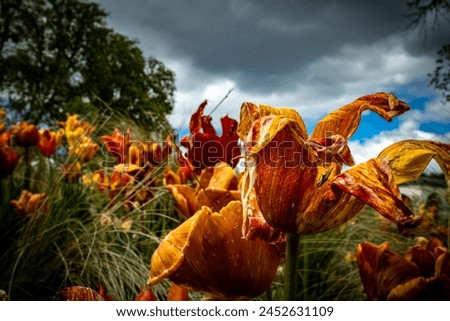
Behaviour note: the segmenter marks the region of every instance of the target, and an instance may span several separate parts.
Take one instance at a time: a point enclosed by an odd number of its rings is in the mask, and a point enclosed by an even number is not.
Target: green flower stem
[[[24,154],[25,160],[25,164],[24,181],[23,188],[24,190],[28,190],[30,189],[31,173],[30,155],[29,151],[29,147],[25,147],[25,156]]]
[[[300,235],[288,233],[286,237],[287,244],[286,249],[286,254],[284,272],[284,300],[288,301],[292,301],[296,300],[297,288],[297,262],[300,239]]]

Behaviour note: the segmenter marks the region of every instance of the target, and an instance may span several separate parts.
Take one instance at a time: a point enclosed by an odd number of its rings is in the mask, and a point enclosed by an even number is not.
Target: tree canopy
[[[407,2],[408,6],[413,10],[409,16],[411,20],[411,24],[410,27],[422,27],[426,29],[430,18],[432,28],[436,28],[438,26],[441,19],[450,19],[450,0],[412,0]],[[450,43],[445,43],[437,53],[438,57],[436,60],[436,66],[434,71],[431,75],[430,85],[442,92],[445,101],[450,102]]]
[[[4,107],[18,117],[37,122],[42,121],[47,122],[64,118],[66,113],[88,113],[104,111],[106,105],[114,111],[125,114],[139,123],[153,129],[157,129],[163,117],[172,111],[174,100],[174,73],[165,67],[163,63],[153,58],[146,59],[135,41],[115,32],[106,25],[107,13],[97,4],[82,0],[0,0],[0,91]]]

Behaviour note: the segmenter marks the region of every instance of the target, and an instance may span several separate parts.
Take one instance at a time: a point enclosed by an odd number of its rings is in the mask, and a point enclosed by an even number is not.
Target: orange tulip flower
[[[247,173],[245,178],[243,195],[244,211],[247,211],[249,197],[251,189],[255,188],[256,198],[264,218],[271,227],[293,234],[310,234],[319,233],[336,227],[349,220],[359,212],[365,204],[369,204],[401,228],[417,225],[419,221],[404,204],[401,200],[397,186],[393,183],[389,167],[383,158],[373,159],[353,167],[341,174],[342,166],[354,164],[347,142],[350,136],[356,131],[363,111],[368,109],[377,113],[388,121],[408,110],[408,106],[391,94],[379,93],[362,97],[332,112],[318,123],[312,135],[308,137],[305,125],[296,110],[244,103],[241,109],[241,122],[237,131],[244,143],[247,154]]]
[[[404,256],[390,250],[388,243],[384,243],[379,246],[366,242],[358,244],[356,257],[361,279],[366,293],[369,299],[374,300],[450,300],[450,253],[438,239],[434,238],[429,241],[422,246],[418,245],[411,247]]]
[[[15,209],[18,217],[23,218],[29,217],[38,213],[42,207],[45,211],[47,208],[46,200],[47,196],[46,193],[34,194],[27,190],[23,190],[18,200],[12,200],[11,203]]]
[[[242,221],[242,205],[240,201],[232,201],[218,212],[214,212],[208,207],[204,206],[195,214],[166,236],[155,251],[151,260],[151,269],[148,285],[152,286],[167,278],[176,284],[190,290],[204,292],[213,299],[241,299],[254,297],[263,293],[271,284],[281,259],[280,254],[275,246],[260,240],[244,240],[241,233]]]
[[[233,169],[226,163],[221,163],[213,167],[204,168],[199,178],[198,184],[195,188],[185,184],[175,184],[167,185],[168,190],[172,193],[179,210],[186,218],[193,216],[203,206],[207,206],[217,211],[228,204],[231,200],[240,200],[240,192],[237,190],[238,186],[238,180],[234,173]]]
[[[39,141],[39,133],[38,128],[34,125],[24,121],[17,125],[10,127],[9,131],[14,140],[15,144],[22,147],[29,147],[36,146]]]
[[[13,173],[13,172],[17,165],[19,160],[19,156],[17,154],[14,150],[14,149],[6,145],[0,145],[0,178],[3,178],[8,176]]]
[[[189,297],[188,296],[188,290],[175,284],[176,283],[172,283],[170,287],[166,297],[167,301],[188,301]],[[147,286],[145,290],[141,290],[139,294],[136,296],[135,301],[156,301],[158,300],[155,294],[154,294],[149,286]]]
[[[125,135],[126,136],[122,135],[120,131],[116,128],[111,136],[106,136],[108,135],[101,136],[102,141],[104,142],[108,151],[114,158],[117,164],[125,163],[130,143],[130,137],[131,133],[129,128]]]
[[[54,155],[58,146],[57,141],[57,134],[54,132],[46,129],[44,130],[40,130],[39,133],[39,138],[38,147],[42,154],[49,157]]]

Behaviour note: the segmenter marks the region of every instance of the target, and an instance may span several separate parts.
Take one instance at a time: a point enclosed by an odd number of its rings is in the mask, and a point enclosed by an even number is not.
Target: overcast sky
[[[190,115],[204,99],[210,100],[206,112],[211,111],[232,88],[232,93],[212,115],[216,123],[226,114],[239,120],[239,108],[244,101],[297,108],[311,131],[317,121],[331,111],[363,95],[380,91],[392,92],[412,106],[412,110],[390,125],[375,115],[367,115],[351,143],[356,162],[376,155],[390,143],[404,138],[436,139],[450,143],[450,107],[440,104],[440,94],[427,86],[429,81],[427,74],[433,72],[438,49],[445,43],[450,43],[450,22],[444,21],[434,28],[412,30],[407,28],[410,21],[405,16],[409,11],[406,5],[407,0],[364,1],[236,0],[97,0],[109,14],[108,25],[118,32],[138,41],[145,55],[155,57],[176,73],[176,101],[173,113],[169,118],[173,127],[181,129],[188,126]]]

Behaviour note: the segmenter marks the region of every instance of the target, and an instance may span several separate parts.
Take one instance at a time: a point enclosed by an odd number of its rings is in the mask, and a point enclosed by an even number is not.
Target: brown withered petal
[[[242,222],[242,204],[238,201],[232,201],[218,213],[214,213],[208,207],[204,207],[193,216],[167,235],[162,241],[152,256],[149,285],[156,284],[167,278],[180,286],[196,291],[204,292],[215,299],[238,299],[254,297],[264,292],[270,285],[275,275],[280,259],[279,254],[275,247],[263,241],[248,241],[243,239],[241,234]]]
[[[182,287],[181,287],[174,283],[173,282],[169,289],[167,296],[167,301],[188,301],[189,297],[188,296],[188,290]]]
[[[294,109],[290,108],[282,108],[284,107],[277,108],[262,104],[256,104],[249,102],[244,102],[241,107],[240,112],[240,120],[237,131],[239,136],[242,141],[244,141],[249,133],[253,123],[254,122],[262,117],[272,115],[277,116],[281,116],[292,120],[293,122],[298,124],[299,136],[306,140],[307,136],[307,132],[306,127],[301,117]]]
[[[390,250],[387,243],[377,246],[367,242],[358,245],[357,252],[357,262],[362,282],[369,299],[376,300],[386,300],[389,294],[395,287],[412,279],[420,277],[420,271],[416,264],[406,260],[403,256]]]
[[[78,286],[70,286],[72,287],[68,287],[61,289],[60,293],[63,300],[72,301],[105,301],[105,300],[99,293],[88,287]]]
[[[409,110],[411,108],[405,103],[397,99],[393,94],[381,92],[360,97],[351,103],[344,106],[327,115],[327,116],[318,122],[310,138],[320,138],[338,134],[342,136],[346,139],[349,139],[357,129],[360,123],[363,111],[368,110],[375,112],[388,121],[391,121],[393,117],[400,115]]]
[[[373,244],[368,242],[363,242],[365,243],[358,244],[356,252],[356,260],[358,267],[361,280],[363,284],[364,290],[369,299],[374,300],[378,300],[379,298],[377,291],[376,276],[376,269],[378,261],[378,257],[379,247]]]
[[[249,191],[249,195],[242,196],[243,202],[243,217],[242,234],[245,239],[252,240],[260,239],[270,243],[284,243],[285,239],[284,234],[280,231],[271,227],[266,221],[256,200],[256,194],[254,189]],[[248,172],[245,172],[242,180],[244,186],[246,186],[248,177]]]
[[[419,268],[422,276],[429,277],[434,276],[435,272],[435,260],[432,254],[428,250],[424,249],[417,245],[409,248],[405,254],[405,258],[410,261],[416,264]]]
[[[417,226],[421,222],[420,217],[414,216],[410,209],[403,203],[399,189],[395,184],[389,168],[385,162],[378,159],[369,159],[371,160],[353,167],[336,177],[333,181],[333,185],[354,196],[372,207],[385,217],[396,223],[401,231],[407,228],[411,228]]]
[[[380,159],[386,159],[387,163],[391,167],[395,182],[401,184],[416,180],[423,172],[431,160],[434,159],[440,166],[448,182],[450,182],[450,144],[446,144],[434,141],[418,140],[405,140],[392,144],[381,152],[378,157]]]
[[[210,207],[213,211],[220,211],[224,207],[231,201],[240,200],[240,192],[237,190],[229,190],[222,188],[208,187],[199,191],[197,195],[198,203],[199,204]]]
[[[340,135],[333,135],[318,139],[309,139],[307,143],[317,154],[319,160],[321,164],[320,165],[324,164],[327,166],[333,162],[335,163],[349,165],[347,166],[352,166],[355,164],[349,148],[346,139]]]
[[[196,193],[196,190],[191,187],[187,185],[181,184],[177,184],[175,185],[168,185],[167,188],[172,194],[176,203],[177,207],[181,214],[188,218],[195,214],[200,208]]]
[[[424,245],[420,245],[427,250],[431,253],[432,253],[435,258],[436,259],[441,253],[442,255],[441,249],[443,248],[445,253],[446,249],[443,243],[439,238],[435,237],[432,237],[427,240],[426,238],[424,239],[425,241]]]
[[[450,278],[450,253],[447,249],[447,251],[436,258],[435,267],[435,276],[440,276],[444,275]]]
[[[157,301],[157,297],[154,294],[150,287],[147,286],[145,290],[140,290],[140,293],[136,296],[135,301]]]
[[[258,204],[268,224],[277,229],[287,232],[297,233],[297,213],[303,199],[303,195],[309,188],[315,184],[317,168],[312,166],[307,166],[309,161],[313,161],[314,154],[310,152],[310,147],[295,133],[299,130],[297,124],[290,119],[277,116],[265,116],[254,122],[246,143],[252,142],[251,151],[256,163],[248,166],[250,184],[245,187],[244,194],[250,189],[255,188]]]
[[[226,163],[221,162],[214,166],[208,167],[202,170],[201,174],[199,178],[200,188],[213,187],[211,188],[237,189],[237,185],[238,183],[237,178],[232,167]]]
[[[377,286],[380,299],[385,300],[392,289],[396,287],[396,286],[414,278],[420,277],[420,271],[416,264],[405,259],[404,257],[397,253],[392,251],[387,247],[382,247],[379,253],[378,263],[376,268],[377,278]]]
[[[435,277],[427,278],[419,277],[408,281],[395,287],[390,293],[387,298],[387,300],[402,300],[409,301],[418,300],[422,301],[427,300],[435,301],[440,300],[450,300],[450,279],[444,275],[440,277]]]

